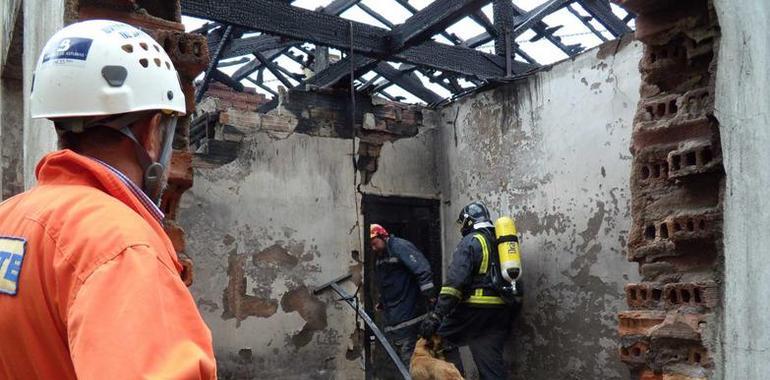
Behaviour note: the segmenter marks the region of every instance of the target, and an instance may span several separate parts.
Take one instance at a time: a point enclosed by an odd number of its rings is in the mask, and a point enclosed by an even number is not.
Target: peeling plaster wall
[[[488,205],[493,215],[512,214],[516,219],[522,239],[525,295],[523,315],[515,322],[511,342],[506,352],[514,379],[619,379],[628,377],[628,371],[618,359],[616,312],[624,307],[623,284],[638,277],[636,267],[625,260],[625,239],[631,224],[629,209],[629,184],[631,157],[628,148],[640,81],[638,66],[642,52],[641,43],[627,41],[611,42],[520,82],[477,94],[441,111],[441,170],[446,256],[447,261],[459,238],[454,220],[459,208],[472,199],[480,199]]]
[[[767,301],[770,297],[770,263],[766,254],[770,241],[767,227],[770,223],[770,201],[766,195],[766,189],[770,188],[770,174],[767,169],[770,157],[767,147],[770,146],[770,117],[767,112],[767,100],[770,96],[770,75],[767,70],[770,60],[770,48],[767,43],[766,32],[770,15],[770,4],[763,0],[748,0],[744,1],[714,0],[722,33],[718,62],[716,97],[716,115],[720,123],[723,157],[727,180],[724,202],[724,254],[725,260],[724,329],[722,337],[723,364],[717,368],[717,378],[732,379],[765,379],[770,372],[770,307]]]
[[[362,249],[358,215],[360,196],[355,190],[352,140],[310,136],[297,133],[279,137],[273,132],[257,131],[247,136],[235,161],[215,169],[196,169],[194,186],[182,198],[179,221],[187,234],[187,251],[195,263],[195,281],[191,290],[206,321],[212,330],[221,379],[299,378],[300,379],[363,378],[360,341],[354,334],[355,317],[351,309],[328,291],[316,297],[309,293],[315,286],[353,270],[359,282],[361,266],[351,258],[351,251]],[[416,137],[385,144],[381,153],[382,162],[372,184],[363,190],[380,194],[404,194],[436,197],[438,181],[432,163],[435,131],[425,131]],[[345,286],[351,293],[356,287],[349,282]]]

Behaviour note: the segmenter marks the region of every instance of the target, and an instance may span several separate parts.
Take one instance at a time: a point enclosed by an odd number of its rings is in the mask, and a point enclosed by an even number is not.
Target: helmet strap
[[[165,168],[168,166],[173,148],[173,143],[174,133],[176,126],[176,117],[172,116],[164,119],[159,127],[163,133],[163,139],[158,161],[153,161],[147,150],[140,142],[130,127],[136,122],[149,115],[145,112],[124,114],[113,118],[98,120],[91,123],[86,128],[99,125],[108,127],[117,131],[128,138],[132,141],[136,157],[143,172],[143,177],[142,190],[156,205],[160,205],[161,196],[165,186],[163,177],[165,172]]]

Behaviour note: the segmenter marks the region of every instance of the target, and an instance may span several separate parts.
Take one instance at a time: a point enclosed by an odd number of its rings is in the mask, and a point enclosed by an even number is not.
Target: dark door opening
[[[364,305],[366,310],[382,329],[384,326],[382,313],[375,310],[375,304],[378,297],[377,287],[373,280],[374,262],[370,251],[368,231],[371,224],[380,224],[392,234],[410,241],[423,253],[431,265],[434,277],[434,283],[437,287],[441,285],[442,271],[441,231],[440,222],[440,204],[438,200],[398,197],[386,197],[370,195],[363,195],[363,211],[365,230],[365,243],[364,250],[367,254],[365,262],[364,275],[366,280],[364,286]],[[399,379],[396,368],[368,330],[365,349],[366,379]]]

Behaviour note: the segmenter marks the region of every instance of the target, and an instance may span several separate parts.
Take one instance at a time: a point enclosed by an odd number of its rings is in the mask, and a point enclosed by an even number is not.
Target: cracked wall
[[[628,149],[640,82],[637,66],[641,56],[641,44],[628,38],[608,43],[519,82],[477,94],[440,110],[442,188],[446,260],[460,237],[453,222],[459,209],[471,199],[480,199],[488,205],[493,215],[508,214],[516,218],[522,240],[525,297],[523,313],[515,322],[506,354],[513,379],[619,379],[628,377],[628,370],[618,361],[616,312],[623,307],[623,284],[637,279],[636,268],[626,262],[623,249],[631,224],[629,182],[631,159]]]
[[[205,152],[194,157],[195,184],[182,198],[179,219],[188,236],[187,249],[196,264],[196,279],[191,290],[213,334],[220,379],[301,378],[322,379],[363,377],[361,335],[355,328],[356,319],[352,310],[329,292],[311,295],[314,287],[350,271],[355,273],[353,281],[361,283],[361,265],[352,258],[352,251],[362,251],[359,186],[362,192],[380,195],[397,194],[436,198],[438,191],[434,149],[437,134],[435,129],[422,127],[415,137],[383,142],[379,154],[380,167],[366,186],[353,163],[362,141],[358,139],[313,136],[294,130],[299,123],[286,123],[287,115],[261,115],[247,110],[259,101],[226,97],[226,102],[216,101],[221,109],[215,139],[235,139],[230,162],[212,161]],[[355,291],[355,283],[343,284],[349,292]]]

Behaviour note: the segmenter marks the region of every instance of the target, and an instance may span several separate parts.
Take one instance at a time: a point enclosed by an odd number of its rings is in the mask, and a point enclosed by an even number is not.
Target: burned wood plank
[[[399,50],[415,45],[437,34],[464,17],[470,12],[478,10],[491,0],[436,0],[396,27],[392,30],[389,36],[392,49]]]
[[[202,99],[204,94],[208,88],[209,83],[213,72],[217,70],[217,66],[222,54],[223,50],[230,40],[233,30],[233,25],[228,25],[225,29],[213,55],[210,58],[210,63],[206,70],[202,81],[195,95],[195,104],[199,103]]]
[[[350,57],[346,57],[341,60],[321,71],[305,82],[305,85],[312,88],[326,88],[343,79],[350,76],[351,66],[351,61]],[[377,60],[359,55],[355,55],[352,64],[355,76],[361,75],[376,65]]]
[[[351,47],[350,26],[353,25],[353,49],[356,53],[382,59],[392,54],[387,41],[388,30],[347,20],[326,14],[306,10],[265,0],[257,0],[246,3],[238,0],[183,0],[182,5],[184,13],[192,16],[205,17],[242,26],[246,28],[311,42],[348,51]],[[433,42],[426,42],[395,55],[392,59],[486,79],[503,77],[505,63],[500,61],[500,57],[466,48],[453,47]]]
[[[443,100],[443,98],[426,88],[419,79],[415,77],[413,73],[399,70],[394,68],[389,64],[385,62],[381,62],[374,68],[374,72],[391,82],[395,84],[429,104],[435,104]]]
[[[631,29],[620,19],[612,11],[609,0],[579,0],[578,3],[599,22],[603,25],[616,37],[618,37],[631,32]]]
[[[254,53],[256,59],[261,62],[262,65],[266,68],[287,88],[292,88],[293,84],[288,80],[275,64],[272,60],[268,59],[258,52]]]
[[[222,54],[222,59],[225,59],[250,54],[254,52],[262,52],[272,50],[288,48],[298,43],[298,41],[276,36],[261,35],[259,36],[255,36],[233,40]]]

